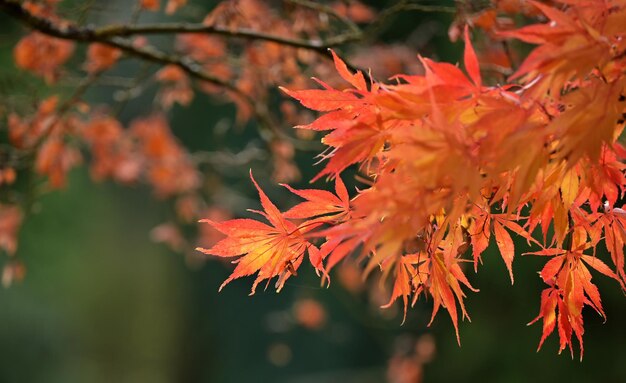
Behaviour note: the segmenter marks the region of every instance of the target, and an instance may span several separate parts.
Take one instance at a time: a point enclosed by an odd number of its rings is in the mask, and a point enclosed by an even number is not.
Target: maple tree
[[[599,291],[592,281],[592,272],[604,275],[626,291],[624,256],[626,213],[620,205],[626,189],[626,148],[620,143],[626,111],[626,0],[494,1],[478,11],[460,2],[457,9],[404,2],[378,13],[357,1],[320,3],[303,0],[288,0],[280,12],[257,0],[221,1],[201,23],[112,24],[99,27],[85,26],[59,15],[57,0],[35,1],[0,0],[0,8],[33,29],[14,46],[15,65],[36,75],[51,86],[65,77],[63,65],[75,54],[77,42],[88,43],[83,69],[86,75],[69,99],[46,98],[30,113],[8,112],[7,121],[11,157],[32,156],[29,170],[45,178],[50,189],[65,186],[68,172],[88,155],[92,177],[128,184],[144,181],[153,187],[156,197],[174,199],[179,223],[190,224],[201,217],[200,240],[190,242],[173,222],[156,228],[152,236],[180,251],[193,254],[192,249],[221,258],[235,258],[236,268],[220,288],[237,278],[256,274],[251,291],[275,278],[278,292],[307,258],[325,285],[331,282],[333,269],[341,262],[360,261],[364,277],[375,274],[392,288],[388,306],[400,299],[405,312],[422,294],[433,301],[431,322],[442,307],[449,313],[459,342],[458,317],[470,319],[463,301],[468,291],[477,292],[466,276],[470,263],[477,272],[483,252],[494,242],[514,283],[515,236],[526,240],[534,249],[522,255],[546,258],[540,277],[547,286],[541,295],[539,314],[531,323],[544,322],[539,346],[557,328],[561,353],[576,338],[583,358],[583,306],[589,306],[604,318]],[[321,134],[323,169],[313,178],[333,181],[334,191],[285,187],[304,201],[282,212],[249,175],[260,196],[263,211],[256,211],[267,223],[247,218],[229,219],[228,213],[209,207],[211,196],[203,189],[208,177],[198,170],[203,156],[194,156],[175,138],[168,125],[167,112],[176,104],[189,105],[198,90],[235,103],[240,124],[254,118],[271,154],[276,182],[290,182],[300,174],[293,161],[295,148],[312,143],[317,131]],[[363,71],[335,51],[339,47],[364,39],[363,24],[373,31],[382,27],[391,14],[413,10],[456,13],[449,35],[451,39],[464,38],[463,67],[397,51],[386,69]],[[90,107],[82,101],[85,89],[98,83],[125,55],[161,65],[147,76],[158,86],[155,113],[134,119],[126,129],[110,109]],[[6,200],[0,207],[0,248],[15,254],[17,231],[27,208]],[[20,177],[17,161],[0,164],[0,186],[9,187]],[[175,54],[169,54],[147,38],[154,34],[175,34]],[[342,178],[347,168],[358,168],[361,186],[356,190],[347,189]],[[533,46],[520,64],[507,44],[513,39]],[[21,278],[25,270],[14,260],[5,267],[3,282]],[[306,108],[285,100],[278,112],[268,106],[278,87],[288,97]],[[161,10],[160,1],[137,1],[136,12]],[[164,12],[170,16],[186,5],[186,1],[168,0]],[[421,74],[401,74],[412,59],[421,63]],[[518,26],[511,17],[520,13],[533,22]],[[141,78],[126,89],[125,98],[140,89]],[[470,34],[482,37],[480,49],[474,50]],[[315,76],[320,88],[309,90],[309,76]],[[598,256],[603,245],[611,260]],[[373,50],[391,52],[389,47],[364,47]],[[315,120],[306,109],[322,113]],[[364,65],[374,68],[381,63],[365,61]],[[297,125],[293,134],[282,125]],[[223,234],[219,239],[207,226]]]

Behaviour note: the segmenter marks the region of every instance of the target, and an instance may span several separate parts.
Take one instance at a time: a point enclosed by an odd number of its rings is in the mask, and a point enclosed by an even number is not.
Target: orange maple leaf
[[[145,9],[151,11],[158,11],[160,7],[160,0],[139,0],[139,4],[142,9]]]
[[[15,62],[18,67],[32,72],[43,77],[48,84],[54,83],[58,77],[59,73],[59,67],[65,63],[71,56],[74,50],[74,43],[70,41],[60,39],[48,36],[38,32],[32,32],[21,39],[14,48],[14,58]]]
[[[288,185],[284,184],[284,186],[293,193],[307,200],[300,203],[284,213],[285,218],[300,219],[315,218],[316,221],[321,222],[331,220],[337,220],[349,212],[350,208],[350,202],[348,193],[344,183],[338,175],[335,179],[335,191],[336,195],[328,191],[312,189],[298,190],[294,189]]]
[[[435,254],[430,261],[430,278],[428,287],[429,291],[433,298],[433,309],[429,325],[432,323],[440,307],[444,307],[448,312],[455,329],[458,344],[460,345],[460,339],[458,326],[457,301],[461,309],[462,319],[466,318],[470,321],[470,318],[466,311],[463,300],[465,295],[460,286],[464,285],[471,290],[476,292],[478,290],[472,287],[460,267],[458,259],[454,259],[450,264],[446,265],[441,254]]]
[[[106,70],[112,67],[118,60],[121,57],[122,53],[119,49],[108,46],[104,44],[94,43],[89,45],[87,52],[87,60],[84,67],[87,72],[91,74]]]
[[[582,337],[584,333],[582,311],[584,305],[589,305],[603,317],[605,317],[598,289],[591,281],[592,277],[586,265],[606,276],[616,280],[624,290],[624,284],[618,275],[611,270],[606,264],[596,257],[583,254],[577,251],[567,251],[560,249],[545,249],[531,254],[552,256],[540,273],[540,277],[551,287],[543,291],[541,299],[541,307],[539,315],[527,325],[534,323],[543,317],[543,332],[538,348],[540,349],[544,341],[553,331],[557,324],[560,343],[559,353],[568,346],[573,357],[573,351],[571,338],[574,334],[578,340],[580,348],[580,359],[582,360],[584,350]]]
[[[318,249],[302,235],[312,227],[304,228],[298,226],[287,220],[261,189],[250,172],[251,179],[258,191],[264,211],[255,211],[267,219],[270,225],[250,219],[235,219],[219,223],[207,219],[199,221],[211,224],[218,231],[228,236],[209,249],[197,248],[201,252],[221,257],[241,257],[234,261],[237,265],[234,271],[220,286],[220,290],[232,280],[259,272],[252,286],[251,295],[255,293],[256,287],[261,281],[279,276],[276,286],[277,291],[281,290],[286,280],[292,275],[296,275],[297,270],[301,263],[305,252],[312,258],[316,257]]]
[[[169,15],[170,15],[176,12],[180,7],[184,6],[187,2],[187,0],[169,0],[166,6],[165,13]]]
[[[540,83],[535,86],[537,94],[547,90],[552,97],[558,98],[564,85],[573,78],[582,79],[594,68],[604,66],[615,54],[615,47],[623,47],[623,24],[624,4],[611,4],[611,2],[601,1],[579,2],[583,4],[576,6],[578,2],[573,2],[563,10],[535,1],[528,2],[540,10],[551,22],[526,26],[517,30],[501,32],[502,36],[513,37],[532,44],[540,44],[527,57],[511,79],[523,77],[526,82],[538,79]],[[621,17],[613,17],[621,14]]]

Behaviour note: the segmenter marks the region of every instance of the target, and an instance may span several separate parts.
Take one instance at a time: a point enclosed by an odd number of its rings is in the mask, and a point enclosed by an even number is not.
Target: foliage
[[[229,280],[258,271],[257,281],[280,275],[279,290],[286,274],[294,274],[303,257],[303,248],[316,249],[313,243],[322,243],[310,256],[312,265],[326,276],[335,263],[355,251],[367,259],[364,274],[378,267],[383,277],[395,279],[390,303],[401,297],[405,307],[424,293],[433,299],[433,318],[441,306],[447,309],[458,335],[458,308],[467,319],[462,286],[474,291],[463,271],[462,264],[471,244],[475,270],[492,234],[513,281],[514,244],[510,233],[521,236],[542,249],[528,254],[550,257],[539,275],[548,286],[542,295],[539,317],[544,323],[542,341],[558,326],[561,351],[568,346],[572,350],[572,335],[576,336],[583,352],[583,305],[589,305],[604,317],[601,301],[589,268],[616,280],[624,290],[624,254],[626,213],[614,205],[626,186],[623,161],[625,150],[617,141],[623,129],[625,55],[623,19],[626,15],[626,2],[589,2],[559,9],[533,2],[550,20],[550,24],[538,24],[500,33],[503,37],[515,37],[538,45],[510,78],[523,78],[519,84],[484,86],[477,58],[465,28],[464,74],[458,67],[421,58],[425,75],[398,75],[394,84],[366,83],[362,72],[351,73],[340,59],[334,56],[337,71],[353,88],[338,90],[318,80],[322,90],[284,91],[308,108],[327,113],[311,124],[299,128],[329,131],[321,141],[330,148],[324,153],[325,167],[314,179],[325,176],[338,179],[338,197],[318,195],[319,190],[293,191],[307,200],[281,216],[275,209],[266,216],[272,223],[279,222],[298,251],[280,241],[270,243],[268,234],[252,238],[237,220],[212,224],[228,236],[212,248],[200,250],[218,256],[222,246],[229,246],[229,256],[243,255]],[[355,163],[367,179],[367,188],[360,190],[347,202],[339,174]],[[594,255],[602,237],[606,240],[615,270]],[[251,242],[268,244],[261,252],[248,250]],[[540,241],[531,236],[540,225],[543,236]],[[260,189],[263,206],[270,203]]]
[[[626,150],[619,142],[624,126],[626,71],[626,0],[492,2],[487,8],[477,10],[460,2],[449,34],[452,40],[464,35],[463,69],[419,56],[422,74],[367,73],[329,49],[352,43],[384,26],[390,14],[412,10],[448,12],[449,8],[401,2],[377,15],[373,9],[355,1],[324,4],[300,0],[289,0],[279,11],[258,0],[223,1],[201,23],[115,24],[95,28],[59,17],[56,0],[39,2],[0,0],[0,7],[34,29],[14,46],[15,65],[44,79],[49,86],[64,78],[63,66],[75,52],[75,42],[89,43],[83,68],[86,75],[72,95],[62,103],[56,95],[40,101],[36,111],[8,114],[9,157],[14,159],[2,165],[0,183],[10,186],[28,170],[45,178],[50,189],[64,186],[67,172],[88,156],[94,180],[111,179],[126,185],[144,181],[153,187],[157,198],[174,198],[179,224],[212,214],[205,222],[226,236],[215,243],[213,231],[190,244],[175,224],[167,223],[156,229],[153,236],[186,253],[194,247],[207,254],[235,259],[236,268],[220,288],[236,278],[257,274],[251,290],[275,277],[278,292],[307,257],[324,284],[331,282],[331,270],[341,262],[357,259],[365,277],[378,270],[382,283],[392,285],[388,306],[401,299],[405,310],[423,295],[433,300],[432,321],[441,307],[449,313],[459,342],[458,317],[470,319],[463,302],[467,290],[475,291],[465,274],[471,262],[476,272],[492,236],[513,281],[516,251],[512,233],[535,248],[524,254],[547,258],[539,276],[547,286],[541,296],[539,318],[544,322],[539,348],[556,327],[562,352],[567,346],[573,355],[572,337],[576,338],[583,356],[583,306],[589,306],[605,318],[598,288],[592,283],[591,270],[613,279],[626,291],[624,252],[626,213],[619,205],[626,188],[625,166]],[[212,178],[201,168],[203,153],[191,153],[171,134],[166,114],[175,104],[188,105],[194,97],[195,88],[236,104],[239,124],[255,118],[273,159],[275,181],[292,182],[300,173],[293,163],[294,149],[310,145],[317,131],[322,133],[324,167],[313,179],[335,180],[335,192],[285,187],[305,201],[284,212],[277,209],[250,174],[259,194],[266,223],[244,218],[228,220],[225,214],[209,209],[212,189],[205,186]],[[86,89],[101,80],[125,55],[163,66],[146,76],[159,86],[155,113],[134,119],[126,130],[111,110],[94,108],[80,102]],[[14,200],[0,206],[0,247],[13,255],[22,213]],[[277,85],[288,96],[321,115],[313,121],[286,100],[278,113],[269,106]],[[175,54],[169,54],[145,37],[151,34],[176,34]],[[512,39],[535,45],[520,65],[514,65],[516,52],[509,45]],[[351,192],[341,179],[346,169],[357,167],[362,186]],[[9,282],[24,271],[13,261],[5,271]],[[159,11],[159,1],[141,1],[136,10]],[[483,49],[476,52],[470,40],[470,25],[482,40]],[[170,15],[185,6],[185,1],[168,1],[165,12]],[[535,20],[531,25],[515,26],[513,17],[520,14]],[[313,74],[321,88],[301,90]],[[404,51],[393,56],[402,72],[406,67]],[[610,263],[597,256],[602,245],[610,252]],[[298,126],[294,136],[283,129],[281,121]],[[141,82],[131,81],[127,95],[141,89]],[[394,75],[385,83],[374,78]],[[330,59],[338,76],[332,75]]]

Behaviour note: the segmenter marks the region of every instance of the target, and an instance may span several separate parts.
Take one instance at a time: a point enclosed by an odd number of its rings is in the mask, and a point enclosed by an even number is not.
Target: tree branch
[[[104,37],[96,35],[93,29],[74,26],[70,24],[57,25],[44,18],[36,16],[27,11],[18,0],[0,0],[0,7],[7,13],[33,29],[45,34],[62,39],[83,42],[95,42],[119,49],[132,56],[163,65],[176,65],[192,77],[214,84],[237,94],[252,103],[252,99],[234,85],[224,80],[205,72],[199,64],[187,58],[174,55],[170,55],[150,46],[136,46],[129,40],[119,37]]]
[[[125,37],[141,34],[184,34],[189,33],[212,34],[230,37],[264,41],[277,43],[282,45],[311,50],[320,52],[336,46],[359,40],[361,38],[360,33],[353,32],[340,35],[323,40],[316,40],[296,39],[279,36],[249,29],[231,29],[215,26],[208,26],[203,24],[191,23],[158,23],[156,24],[130,25],[121,24],[117,25],[111,25],[91,30],[91,33],[98,38]]]

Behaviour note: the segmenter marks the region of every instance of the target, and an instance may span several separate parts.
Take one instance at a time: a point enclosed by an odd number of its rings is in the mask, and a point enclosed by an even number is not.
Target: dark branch
[[[202,70],[201,66],[191,60],[185,58],[167,54],[150,46],[138,47],[129,40],[118,37],[100,37],[92,29],[79,27],[72,25],[57,25],[44,18],[36,16],[27,11],[17,0],[0,0],[0,6],[5,12],[32,28],[40,32],[57,38],[81,42],[96,42],[116,48],[132,56],[164,65],[174,65],[179,67],[192,77],[217,85],[235,93],[248,100],[250,98],[232,84],[217,77],[209,74]]]
[[[111,25],[91,30],[91,33],[98,38],[124,37],[141,34],[180,34],[191,33],[212,34],[230,37],[267,41],[277,43],[286,46],[311,50],[320,51],[340,45],[359,40],[361,36],[357,33],[349,33],[340,35],[323,40],[318,40],[294,39],[261,32],[249,29],[231,29],[215,26],[208,26],[203,24],[185,23],[159,23],[157,24],[131,25]]]

